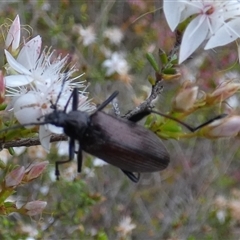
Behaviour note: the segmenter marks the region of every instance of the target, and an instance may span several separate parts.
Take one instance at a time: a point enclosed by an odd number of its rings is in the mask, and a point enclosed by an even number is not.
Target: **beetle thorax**
[[[66,135],[75,139],[80,139],[85,131],[88,127],[89,120],[89,116],[86,112],[76,111],[72,111],[67,114],[67,116],[64,126],[64,131]]]

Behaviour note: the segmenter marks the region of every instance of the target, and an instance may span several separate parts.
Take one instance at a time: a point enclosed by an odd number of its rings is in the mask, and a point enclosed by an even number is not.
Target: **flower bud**
[[[196,86],[190,86],[190,84],[189,82],[185,82],[176,95],[174,100],[173,101],[173,109],[179,111],[184,112],[190,110],[193,106],[197,98],[198,92],[198,87]]]
[[[33,202],[29,202],[22,207],[21,209],[23,209],[27,210],[26,213],[27,215],[32,216],[36,215],[41,214],[44,208],[46,207],[47,203],[48,202],[42,201],[31,201]]]
[[[36,164],[31,164],[29,168],[25,171],[24,181],[28,182],[39,177],[42,174],[49,162],[47,161],[43,161],[45,162],[34,163]]]
[[[232,96],[240,89],[240,85],[239,83],[227,82],[223,84],[218,88],[211,94],[208,94],[206,98],[206,102],[212,104],[220,103],[221,102],[227,99]]]
[[[20,20],[18,14],[12,23],[12,24],[9,30],[6,38],[5,45],[6,49],[7,49],[12,53],[16,51],[19,46],[20,40],[20,33],[21,35],[20,29],[21,31],[20,24]]]
[[[4,102],[5,98],[5,84],[3,74],[3,73],[0,69],[0,104]]]
[[[5,178],[5,186],[8,187],[15,187],[20,184],[22,180],[25,173],[25,168],[22,166],[19,167],[13,170],[9,173],[7,175]]]
[[[212,138],[229,137],[233,137],[237,135],[239,133],[240,129],[240,116],[232,116],[224,118],[217,120],[216,120],[212,123],[208,125],[201,130],[201,132],[204,136]]]

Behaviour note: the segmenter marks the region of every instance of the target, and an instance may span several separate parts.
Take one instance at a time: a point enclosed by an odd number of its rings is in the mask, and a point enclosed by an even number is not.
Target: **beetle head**
[[[67,115],[66,112],[57,110],[54,111],[44,116],[44,122],[55,125],[56,126],[60,127],[64,127],[64,126],[66,122]]]

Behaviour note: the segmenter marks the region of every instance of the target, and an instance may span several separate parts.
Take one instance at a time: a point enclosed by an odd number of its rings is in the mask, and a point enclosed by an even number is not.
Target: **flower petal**
[[[20,21],[19,16],[18,14],[12,23],[7,35],[7,37],[5,43],[5,47],[8,48],[9,48],[11,44],[11,50],[14,51],[19,47],[20,39],[20,33],[21,35],[20,28]]]
[[[205,50],[215,48],[213,47],[223,46],[234,41],[235,40],[240,37],[240,21],[239,19],[235,19],[225,24],[219,29],[217,31],[209,40],[204,48]]]
[[[40,162],[32,164],[25,170],[25,177],[24,181],[25,180],[28,182],[39,177],[42,174],[49,163],[48,161],[42,161],[44,162]]]
[[[188,26],[184,33],[180,50],[179,59],[179,63],[181,63],[189,57],[200,45],[204,40],[206,37],[208,33],[208,27],[205,21],[202,17],[203,16],[199,16],[194,19],[191,22]]]
[[[4,79],[6,87],[18,87],[26,85],[32,82],[33,80],[34,79],[30,76],[24,75],[8,75],[10,76],[6,76]]]
[[[51,147],[50,140],[52,133],[43,125],[41,125],[39,129],[39,139],[43,148],[48,152],[50,151],[50,145]]]
[[[5,178],[5,186],[8,187],[15,187],[20,184],[22,180],[25,173],[25,168],[23,166],[19,166],[19,167],[13,170],[9,173],[7,175]]]
[[[31,72],[21,64],[13,58],[13,56],[6,50],[4,50],[7,61],[9,64],[11,68],[12,68],[19,73],[29,75],[31,74]]]
[[[26,43],[21,50],[17,58],[17,61],[23,65],[26,68],[31,71],[34,70],[35,70],[36,63],[40,55],[41,51],[41,47],[42,43],[41,38],[39,35],[37,36]]]
[[[183,8],[183,10],[181,16],[180,22],[184,21],[185,20],[192,15],[197,14],[201,12],[202,3],[200,2],[195,1],[193,5],[191,4],[193,3],[189,4],[187,4],[189,3],[185,0],[185,2],[180,1],[183,3],[181,4],[185,4],[185,6],[181,8]],[[174,4],[172,1],[172,5],[173,4],[175,5],[175,1]]]
[[[23,208],[27,210],[29,210],[25,213],[30,216],[34,216],[42,213],[43,209],[46,207],[47,203],[48,202],[40,201],[31,201],[33,202],[29,202],[22,207]]]
[[[14,106],[14,112],[15,116],[17,119],[21,124],[25,124],[33,122],[37,122],[37,118],[39,118],[40,117],[42,113],[41,111],[41,107],[39,103],[41,102],[38,95],[34,92],[28,92],[27,94],[23,95],[16,100]]]
[[[239,133],[240,129],[240,116],[231,116],[230,118],[217,120],[210,124],[208,128],[207,127],[207,132],[210,137],[231,137],[235,136]]]
[[[58,127],[54,125],[48,124],[47,123],[47,127],[50,132],[57,134],[63,134],[63,128],[62,127]]]
[[[180,22],[180,19],[183,8],[184,10],[184,5],[180,2],[173,1],[169,0],[165,0],[163,4],[163,9],[165,16],[166,19],[169,26],[172,31],[174,31],[177,26]]]

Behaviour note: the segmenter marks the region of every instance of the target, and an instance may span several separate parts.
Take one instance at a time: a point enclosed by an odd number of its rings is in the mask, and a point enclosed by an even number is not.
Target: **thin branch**
[[[159,94],[161,93],[162,89],[163,89],[162,84],[160,80],[158,80],[155,85],[152,86],[152,90],[150,96],[142,103],[137,107],[126,114],[122,117],[128,119],[137,114],[141,112],[143,112],[148,109],[152,108],[152,101],[156,99]],[[157,76],[156,76],[157,78],[159,77]]]
[[[40,145],[40,142],[39,138],[34,137],[36,138],[34,138],[30,138],[18,140],[15,140],[3,143],[3,141],[1,144],[0,142],[2,150],[4,148],[16,147],[27,146],[25,147]],[[69,138],[66,135],[62,134],[60,135],[53,135],[50,140],[50,142],[66,141]]]

